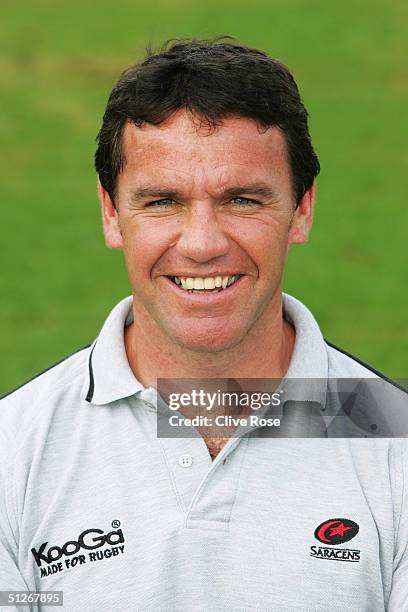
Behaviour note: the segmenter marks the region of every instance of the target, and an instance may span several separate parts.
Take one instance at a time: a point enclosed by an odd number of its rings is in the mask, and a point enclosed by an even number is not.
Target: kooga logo
[[[67,541],[61,546],[52,546],[47,549],[48,542],[44,542],[38,549],[32,548],[31,551],[39,568],[43,561],[48,564],[58,561],[63,555],[68,556],[76,554],[80,549],[93,550],[101,547],[107,544],[114,545],[124,543],[124,538],[121,528],[105,534],[103,530],[97,529],[87,529],[79,535],[77,541],[73,540]]]

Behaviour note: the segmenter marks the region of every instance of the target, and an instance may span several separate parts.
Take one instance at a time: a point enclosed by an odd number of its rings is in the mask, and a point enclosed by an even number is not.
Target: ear
[[[103,187],[98,177],[98,194],[101,206],[102,221],[106,245],[110,248],[119,249],[123,248],[123,243],[122,236],[119,224],[118,212],[117,212],[107,191]]]
[[[313,181],[311,188],[305,193],[294,213],[288,237],[288,244],[302,244],[307,241],[312,225],[314,208],[316,187],[315,181]]]

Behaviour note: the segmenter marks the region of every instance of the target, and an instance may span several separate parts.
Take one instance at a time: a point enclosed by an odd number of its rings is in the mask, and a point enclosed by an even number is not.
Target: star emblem
[[[350,526],[346,526],[342,523],[340,523],[337,527],[333,527],[330,532],[329,536],[332,537],[330,536],[338,535],[342,537],[343,537],[345,532],[353,528]]]

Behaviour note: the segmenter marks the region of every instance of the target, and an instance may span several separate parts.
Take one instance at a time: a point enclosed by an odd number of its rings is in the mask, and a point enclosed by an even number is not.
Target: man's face
[[[280,307],[281,278],[289,243],[306,241],[311,222],[314,190],[307,193],[296,211],[284,136],[278,128],[260,131],[254,121],[244,118],[228,118],[212,133],[198,128],[184,111],[178,111],[159,126],[145,125],[139,128],[130,123],[126,125],[123,136],[123,151],[126,161],[117,183],[116,212],[105,190],[100,188],[105,235],[108,246],[123,249],[134,298],[135,320],[153,333],[164,334],[176,345],[198,351],[213,352],[236,346],[245,336],[261,337],[276,316],[281,316]]]

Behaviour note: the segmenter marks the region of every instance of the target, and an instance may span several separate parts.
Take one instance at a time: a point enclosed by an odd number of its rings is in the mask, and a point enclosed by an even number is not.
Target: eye
[[[149,203],[148,202],[147,206],[152,207],[163,208],[167,208],[174,204],[174,200],[170,198],[163,198]]]
[[[238,196],[230,200],[234,203],[238,204],[239,207],[252,207],[259,204],[259,202],[255,200],[239,196]]]

